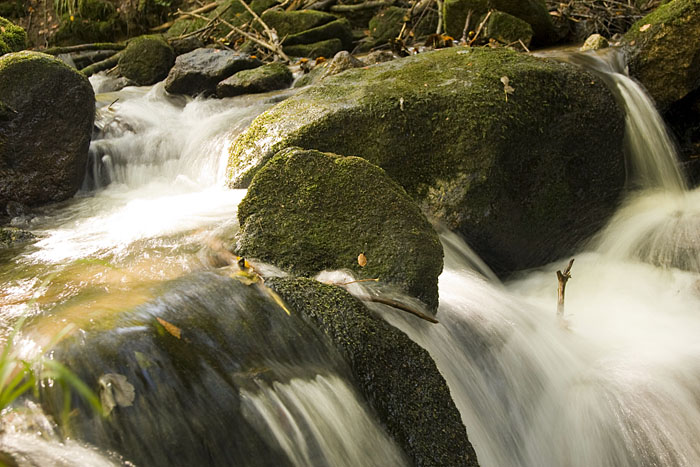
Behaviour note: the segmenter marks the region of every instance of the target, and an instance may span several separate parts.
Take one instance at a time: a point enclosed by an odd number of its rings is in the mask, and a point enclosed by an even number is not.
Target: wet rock
[[[17,52],[23,50],[26,46],[26,33],[24,29],[14,24],[8,20],[0,16],[0,55],[12,52]]]
[[[635,23],[624,37],[629,49],[629,70],[631,75],[642,83],[661,110],[665,110],[673,103],[681,99],[700,86],[700,49],[696,41],[688,39],[700,37],[700,3],[696,0],[675,0],[658,7],[655,11]]]
[[[417,206],[404,191],[379,168],[358,157],[339,157],[332,154],[290,148],[280,152],[257,174],[239,207],[238,216],[241,229],[236,248],[238,255],[259,259],[299,275],[312,276],[326,269],[348,269],[361,278],[377,278],[382,282],[396,285],[400,290],[418,298],[433,309],[437,307],[437,279],[442,269],[442,248],[436,234]],[[357,257],[363,253],[367,264],[361,265]]]
[[[583,45],[580,49],[582,51],[594,50],[598,50],[609,47],[609,43],[607,39],[599,34],[591,34],[586,40]]]
[[[451,397],[449,389],[428,353],[405,335],[382,320],[376,318],[358,301],[341,288],[302,278],[276,278],[266,280],[267,284],[280,295],[293,310],[303,315],[322,330],[345,357],[360,390],[375,410],[391,436],[396,440],[416,466],[478,466],[476,455],[469,442],[459,413]]]
[[[614,209],[624,183],[623,142],[624,118],[608,88],[596,77],[574,66],[500,49],[474,49],[454,47],[344,72],[303,90],[259,116],[231,145],[228,172],[231,187],[245,187],[259,168],[282,148],[293,146],[362,157],[386,170],[423,208],[426,213],[461,233],[491,267],[502,273],[543,264],[561,256],[600,228]]]
[[[54,57],[40,53],[27,51],[3,55],[0,59],[0,101],[7,110],[0,120],[0,209],[4,210],[8,201],[16,201],[32,206],[71,198],[80,187],[84,175],[95,110],[95,100],[92,88],[86,77]]]
[[[533,28],[533,43],[537,45],[544,45],[551,44],[556,38],[553,25],[544,0],[445,0],[444,11],[446,31],[450,36],[458,38],[462,36],[468,12],[472,10],[472,15],[469,29],[474,30],[478,27],[479,19],[490,10],[497,10],[511,15],[521,19],[528,23]]]
[[[484,35],[486,38],[493,39],[503,44],[512,44],[521,41],[525,46],[529,46],[533,35],[532,27],[526,22],[518,18],[503,12],[493,11],[484,25]]]
[[[312,58],[333,56],[344,48],[343,43],[340,39],[335,38],[326,40],[309,44],[284,46],[283,49],[285,53],[291,56]]]
[[[169,43],[173,48],[177,57],[178,56],[190,52],[196,49],[205,47],[206,44],[200,39],[196,36],[189,36],[189,37],[174,39],[170,40]]]
[[[0,227],[0,249],[7,248],[23,243],[33,240],[35,237],[32,233],[18,228],[12,227]]]
[[[203,94],[208,95],[215,94],[217,84],[223,80],[240,71],[257,67],[263,65],[261,61],[246,54],[242,54],[230,51],[207,48],[200,48],[186,54],[178,56],[165,81],[165,89],[169,92],[175,94],[186,94],[192,96]]]
[[[382,63],[394,60],[396,57],[391,51],[385,50],[379,50],[370,53],[362,59],[366,64],[370,65],[378,63]]]
[[[356,58],[347,51],[341,51],[336,54],[326,67],[324,71],[324,77],[335,75],[347,70],[354,68],[363,67],[367,65],[364,62]]]
[[[262,93],[286,88],[290,86],[293,80],[293,76],[288,67],[280,63],[273,63],[253,69],[241,71],[222,81],[217,86],[217,96],[221,98],[253,93]]]
[[[158,36],[141,36],[131,40],[125,50],[121,53],[118,64],[119,70],[122,75],[136,84],[140,86],[151,85],[166,78],[175,61],[175,53],[173,48],[164,40]]]

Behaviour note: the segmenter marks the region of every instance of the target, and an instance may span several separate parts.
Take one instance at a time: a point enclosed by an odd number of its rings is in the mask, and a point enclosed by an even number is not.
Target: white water
[[[565,267],[567,258],[502,285],[474,255],[453,236],[443,236],[447,265],[440,279],[440,325],[433,325],[383,309],[381,314],[430,351],[448,382],[482,466],[700,466],[700,312],[699,191],[688,192],[674,158],[673,146],[637,85],[608,68],[605,77],[618,87],[628,110],[629,168],[633,191],[608,226],[577,255],[566,294],[566,329],[556,321],[556,270]],[[42,239],[15,261],[27,274],[3,273],[0,313],[7,318],[29,313],[50,316],[59,322],[79,320],[107,303],[90,295],[96,287],[119,306],[148,299],[150,284],[202,267],[201,246],[235,228],[235,207],[244,193],[221,187],[227,145],[246,123],[270,103],[249,99],[214,101],[167,100],[159,87],[148,89],[130,89],[100,98],[103,108],[98,122],[111,138],[92,143],[98,161],[97,186],[105,172],[113,183],[32,221]],[[384,433],[366,425],[368,415],[355,409],[345,383],[320,377],[312,381],[293,380],[244,395],[251,418],[260,416],[262,430],[270,430],[297,465],[313,465],[317,455],[335,466],[350,458],[351,465],[395,465],[401,461],[392,448],[376,447]],[[89,264],[78,270],[75,260],[107,259],[110,265]],[[321,440],[312,446],[303,434],[311,432]],[[293,425],[284,412],[295,413]],[[333,422],[338,416],[347,426]]]

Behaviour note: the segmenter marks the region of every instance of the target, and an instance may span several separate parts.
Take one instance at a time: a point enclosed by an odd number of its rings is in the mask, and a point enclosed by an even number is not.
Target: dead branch
[[[179,17],[173,20],[160,25],[156,27],[150,29],[151,32],[160,32],[164,31],[168,29],[176,22],[184,19],[183,12],[179,11],[178,12]],[[200,14],[206,13],[215,9],[219,6],[217,2],[212,2],[187,13]]]
[[[99,62],[94,63],[80,70],[81,73],[88,77],[96,73],[112,68],[117,65],[122,53],[123,52],[119,52],[114,55],[106,59]]]
[[[363,10],[377,8],[392,6],[394,3],[393,1],[375,0],[373,1],[367,1],[362,3],[349,5],[335,5],[330,8],[330,11],[334,13],[341,13],[361,11]]]
[[[389,299],[378,297],[370,297],[362,300],[383,304],[414,315],[422,319],[430,322],[436,324],[440,322],[434,318],[419,311],[411,308],[403,303]]]
[[[471,20],[472,13],[473,13],[472,9],[469,9],[468,12],[460,41],[460,44],[466,44],[468,36],[469,25]]]
[[[438,12],[438,23],[435,34],[439,35],[442,34],[444,22],[444,19],[443,0],[436,0]]]
[[[476,41],[482,29],[488,20],[493,10],[490,10],[485,17],[479,25],[474,36],[468,44],[470,46]]]
[[[557,316],[559,319],[563,318],[564,312],[564,308],[565,290],[567,282],[571,277],[571,269],[575,260],[572,258],[563,273],[559,269],[556,273],[558,281],[558,293],[557,312]]]
[[[45,49],[41,52],[51,55],[69,54],[71,53],[87,51],[116,50],[114,51],[122,50],[127,46],[122,43],[90,43],[88,44],[83,44],[71,46],[55,47]]]

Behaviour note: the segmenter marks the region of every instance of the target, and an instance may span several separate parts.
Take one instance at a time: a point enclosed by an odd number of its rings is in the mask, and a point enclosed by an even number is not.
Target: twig
[[[114,50],[116,51],[125,49],[126,45],[121,43],[92,43],[88,44],[83,44],[71,46],[58,47],[54,47],[42,50],[42,52],[51,55],[67,54],[76,52],[89,51]]]
[[[530,52],[529,48],[525,45],[521,39],[518,39],[518,41],[527,53],[531,53]]]
[[[378,303],[390,306],[399,310],[407,312],[416,316],[422,319],[430,322],[436,324],[440,322],[434,318],[419,311],[411,308],[406,305],[396,301],[379,297],[370,297],[363,300]]]
[[[279,38],[277,35],[276,31],[272,30],[257,14],[244,0],[238,0],[244,7],[255,19],[263,28],[268,37],[270,43],[278,48],[281,55],[285,60],[290,61],[288,57],[283,53],[279,44]]]
[[[489,18],[493,10],[489,11],[484,19],[479,25],[476,32],[474,36],[468,44],[470,46],[475,42],[479,35],[484,25],[485,25]]]
[[[98,72],[109,69],[117,65],[120,57],[121,57],[121,52],[119,52],[114,55],[102,61],[95,63],[84,68],[79,71],[88,77]]]
[[[571,278],[571,269],[575,260],[572,258],[563,273],[559,269],[556,273],[558,281],[558,292],[557,315],[558,319],[562,319],[564,314],[564,308],[565,290],[567,281]]]
[[[216,2],[212,2],[190,12],[186,12],[178,11],[177,14],[181,16],[171,21],[167,22],[156,27],[150,29],[151,32],[160,32],[164,31],[168,29],[176,22],[184,19],[183,14],[187,13],[198,14],[206,13],[217,8],[219,4]]]
[[[436,0],[438,12],[438,23],[435,34],[439,35],[443,33],[442,32],[444,23],[444,21],[443,0]]]
[[[463,33],[460,40],[460,44],[466,44],[468,33],[469,26],[471,19],[472,13],[473,13],[472,9],[469,9],[468,12],[463,30]]]
[[[395,3],[392,1],[376,0],[372,1],[372,0],[357,4],[347,5],[335,5],[330,8],[330,11],[334,13],[342,13],[359,11],[367,9],[379,8],[392,5]]]

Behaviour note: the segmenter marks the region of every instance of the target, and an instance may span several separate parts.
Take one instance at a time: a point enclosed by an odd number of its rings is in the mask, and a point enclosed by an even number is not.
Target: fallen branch
[[[104,70],[110,69],[117,65],[120,57],[121,57],[121,52],[120,52],[102,61],[95,63],[84,68],[79,71],[87,77]]]
[[[434,318],[419,311],[411,308],[404,304],[397,301],[379,297],[370,297],[362,300],[364,300],[385,305],[390,306],[399,310],[407,312],[416,316],[422,319],[430,322],[436,324],[440,322]]]
[[[71,53],[87,51],[116,50],[122,50],[127,46],[122,43],[91,43],[89,44],[83,44],[71,46],[55,47],[44,49],[41,52],[51,55],[70,54]]]
[[[330,11],[334,13],[343,13],[360,11],[368,9],[379,8],[384,7],[391,6],[395,3],[391,1],[376,0],[372,1],[367,1],[362,3],[349,5],[335,5],[330,8]]]
[[[178,12],[180,17],[168,22],[162,24],[156,27],[150,29],[150,32],[161,32],[166,30],[173,26],[175,22],[179,21],[184,19],[183,13],[200,14],[206,13],[215,9],[219,6],[217,2],[212,2],[208,4],[201,7],[190,12]]]
[[[468,44],[470,46],[476,41],[484,26],[488,20],[493,10],[492,10],[490,11],[489,11],[484,19],[479,25],[474,36]]]
[[[469,9],[468,12],[460,41],[460,44],[466,44],[467,42],[469,26],[471,19],[472,13],[473,13],[472,9]]]
[[[559,269],[556,273],[558,281],[558,291],[557,314],[558,319],[562,319],[564,314],[564,308],[565,290],[567,281],[571,278],[571,269],[575,260],[572,258],[563,273]]]

